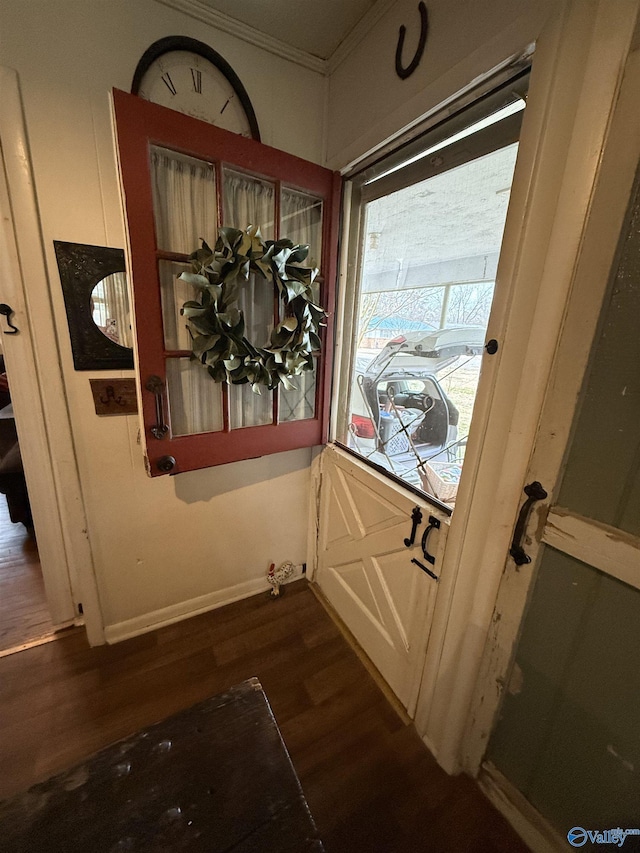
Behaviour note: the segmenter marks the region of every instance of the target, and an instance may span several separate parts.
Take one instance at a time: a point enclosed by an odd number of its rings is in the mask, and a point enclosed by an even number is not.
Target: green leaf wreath
[[[214,250],[203,239],[201,247],[189,256],[193,271],[179,276],[200,291],[200,301],[186,301],[180,312],[187,318],[192,340],[192,356],[201,362],[215,381],[236,384],[251,384],[253,392],[260,393],[261,384],[273,391],[280,383],[287,389],[295,388],[290,378],[314,369],[313,352],[320,351],[319,327],[327,312],[313,302],[312,284],[319,270],[301,266],[308,256],[309,245],[295,245],[288,239],[263,241],[258,228],[251,225],[244,231],[228,227],[220,227]],[[241,289],[253,273],[269,286],[276,285],[284,307],[284,317],[272,331],[269,344],[257,345],[246,338],[244,315],[238,304]]]

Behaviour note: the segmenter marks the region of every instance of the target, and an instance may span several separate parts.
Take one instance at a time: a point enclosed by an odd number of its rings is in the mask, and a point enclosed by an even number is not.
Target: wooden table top
[[[254,853],[298,853],[323,850],[299,783],[260,682],[255,677],[109,747],[79,765],[0,804],[0,834],[2,853],[120,853],[127,850],[142,853],[172,853],[179,851]]]

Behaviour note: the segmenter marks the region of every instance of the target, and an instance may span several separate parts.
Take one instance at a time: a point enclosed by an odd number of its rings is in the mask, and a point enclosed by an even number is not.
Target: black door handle
[[[509,552],[517,566],[525,565],[531,562],[531,557],[525,552],[522,544],[529,516],[532,506],[536,501],[545,499],[548,496],[546,491],[538,481],[533,481],[532,483],[525,486],[524,491],[527,496],[527,499],[521,508],[515,528],[511,547]]]
[[[145,384],[145,389],[151,392],[155,396],[156,416],[156,423],[150,429],[152,436],[159,440],[164,439],[169,431],[168,425],[164,423],[164,384],[162,380],[159,376],[153,375],[148,378]]]
[[[432,530],[440,528],[441,524],[440,520],[431,514],[428,519],[429,525],[425,530],[422,537],[421,545],[424,559],[431,564],[435,564],[435,557],[428,552],[427,547],[427,540]]]

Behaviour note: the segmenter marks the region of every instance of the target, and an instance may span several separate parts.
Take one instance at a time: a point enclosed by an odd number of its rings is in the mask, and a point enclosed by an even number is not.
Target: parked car
[[[349,442],[351,448],[394,471],[394,460],[407,461],[407,456],[415,459],[456,458],[456,443],[467,438],[458,436],[459,411],[445,392],[438,378],[446,367],[454,364],[459,357],[480,355],[483,351],[485,331],[482,326],[464,326],[407,334],[393,339],[366,365],[357,357],[352,391]]]

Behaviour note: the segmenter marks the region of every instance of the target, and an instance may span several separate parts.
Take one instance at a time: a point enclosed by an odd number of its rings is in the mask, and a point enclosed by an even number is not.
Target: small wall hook
[[[7,317],[7,323],[11,330],[12,331],[4,331],[4,334],[9,335],[17,334],[19,330],[11,321],[10,316],[15,313],[9,305],[2,303],[0,306],[0,315]]]

